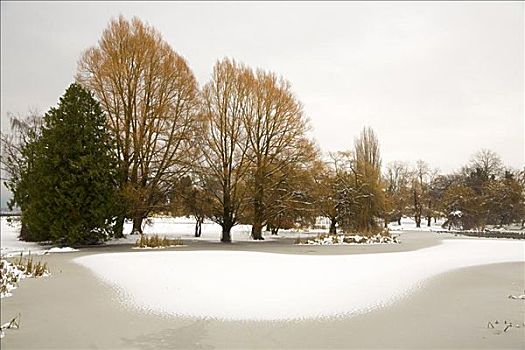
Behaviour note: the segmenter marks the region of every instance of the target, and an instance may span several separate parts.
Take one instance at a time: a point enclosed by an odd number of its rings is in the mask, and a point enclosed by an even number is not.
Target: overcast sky
[[[373,127],[379,138],[384,163],[395,160],[413,162],[422,159],[446,172],[458,169],[480,148],[489,148],[499,153],[506,164],[515,167],[524,167],[524,2],[403,3],[385,2],[261,2],[257,3],[239,2],[218,3],[198,2],[159,3],[117,2],[68,3],[58,2],[13,2],[1,1],[1,112],[2,132],[8,127],[7,113],[26,113],[30,108],[45,112],[54,105],[72,81],[81,52],[96,43],[109,20],[121,14],[129,18],[135,15],[157,28],[173,49],[186,58],[201,85],[206,82],[217,59],[230,56],[251,66],[273,71],[289,79],[311,123],[313,136],[324,151],[349,149],[364,125]]]

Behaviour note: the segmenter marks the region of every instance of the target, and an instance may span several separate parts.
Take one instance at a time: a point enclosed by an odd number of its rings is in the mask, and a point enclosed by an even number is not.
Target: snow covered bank
[[[204,318],[266,320],[295,319],[357,314],[390,304],[420,286],[428,278],[450,270],[471,266],[495,263],[525,261],[525,243],[516,241],[478,240],[459,240],[446,240],[439,246],[408,252],[349,255],[294,255],[254,252],[226,251],[205,251],[114,253],[92,255],[76,258],[75,262],[87,267],[107,283],[119,290],[122,302],[130,306],[161,314]]]
[[[17,288],[21,280],[27,277],[42,277],[49,276],[49,272],[47,268],[47,264],[40,261],[35,263],[32,256],[27,257],[20,257],[17,261],[11,262],[4,259],[0,259],[0,298],[8,297],[12,295],[11,291]]]
[[[12,295],[11,291],[17,288],[20,280],[26,277],[25,271],[21,269],[15,265],[7,261],[2,259],[0,262],[0,298],[8,297]]]

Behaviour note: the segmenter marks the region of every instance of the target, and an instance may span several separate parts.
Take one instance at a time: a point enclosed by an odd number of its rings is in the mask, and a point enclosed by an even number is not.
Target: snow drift
[[[167,251],[98,254],[76,258],[76,262],[90,269],[103,280],[118,290],[122,303],[158,314],[205,318],[214,318],[234,320],[274,320],[345,316],[362,313],[390,304],[418,287],[428,278],[450,270],[471,266],[495,263],[524,261],[525,243],[516,241],[478,240],[446,240],[439,246],[408,252],[346,255],[303,255],[231,251]]]

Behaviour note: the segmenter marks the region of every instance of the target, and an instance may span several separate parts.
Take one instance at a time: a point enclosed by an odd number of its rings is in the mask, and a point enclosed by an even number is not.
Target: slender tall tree
[[[384,210],[384,195],[380,169],[381,165],[380,148],[378,139],[373,129],[369,127],[364,127],[359,138],[356,138],[354,144],[355,170],[355,176],[357,187],[360,192],[359,209],[356,216],[356,228],[367,232],[376,226],[374,217],[381,216]]]
[[[246,205],[246,192],[247,156],[248,138],[243,124],[243,120],[248,108],[250,86],[253,82],[253,77],[248,68],[228,59],[216,62],[211,79],[203,88],[203,98],[199,137],[202,160],[199,173],[205,188],[212,193],[214,200],[212,204],[212,219],[222,226],[221,242],[231,242],[231,230],[238,222],[239,216]]]

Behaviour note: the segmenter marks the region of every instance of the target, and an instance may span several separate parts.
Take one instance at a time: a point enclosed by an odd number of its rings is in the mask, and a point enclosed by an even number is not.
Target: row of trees
[[[288,82],[272,73],[252,69],[227,58],[216,63],[210,81],[200,90],[187,63],[166,43],[155,29],[134,18],[131,22],[121,17],[110,23],[96,46],[84,52],[79,61],[75,84],[68,89],[57,110],[65,113],[62,128],[78,129],[52,146],[58,148],[68,148],[66,140],[89,138],[94,131],[73,122],[74,114],[83,114],[85,120],[94,117],[81,108],[83,103],[104,112],[104,123],[93,130],[106,129],[114,163],[110,166],[102,162],[98,165],[114,170],[109,179],[116,184],[117,204],[106,211],[106,218],[116,237],[122,236],[124,219],[132,219],[134,233],[141,233],[144,219],[152,212],[170,209],[189,190],[181,186],[190,186],[195,201],[205,192],[206,209],[200,208],[195,213],[200,226],[205,215],[223,227],[222,241],[229,242],[231,228],[242,220],[249,220],[253,225],[253,238],[262,239],[262,227],[288,207],[284,204],[294,200],[292,173],[299,173],[316,157],[317,148],[305,135],[308,129],[301,105],[292,92]],[[34,168],[30,149],[48,138],[46,134],[56,129],[51,110],[39,123],[44,125],[27,140],[25,132],[18,130],[22,138],[3,136],[4,149],[12,155],[3,158],[4,167],[10,176],[7,185],[15,194],[11,204],[21,206],[25,238],[39,240],[56,237],[52,234],[45,237],[38,232],[48,230],[44,225],[33,224],[33,216],[49,222],[57,220],[36,206],[39,191],[25,193],[24,184],[48,175]],[[90,151],[83,142],[84,149],[70,148],[71,154],[61,153],[58,157],[66,163],[74,163],[71,157]],[[77,219],[57,200],[54,207],[73,223]],[[35,152],[44,159],[51,157],[49,147],[41,146]],[[89,95],[73,101],[70,89]],[[29,120],[15,119],[15,124],[30,122],[26,131],[34,127]],[[70,183],[66,186],[74,193],[78,183]],[[111,191],[100,192],[100,196],[114,197]],[[52,192],[58,186],[54,183],[48,185]],[[88,176],[87,166],[80,169]],[[71,169],[64,167],[63,171],[69,173]]]
[[[233,60],[225,59],[216,63],[210,81],[199,90],[195,79],[185,60],[175,53],[154,29],[134,18],[130,23],[122,17],[111,22],[109,28],[105,30],[98,45],[86,51],[79,62],[77,81],[94,93],[108,117],[108,126],[115,137],[121,177],[120,189],[127,201],[127,209],[119,218],[117,228],[120,232],[124,218],[133,218],[133,232],[142,232],[142,221],[153,211],[165,208],[168,201],[184,190],[175,186],[184,177],[191,179],[191,185],[206,190],[208,206],[206,216],[223,226],[222,240],[229,243],[231,229],[249,210],[254,239],[262,239],[262,228],[273,215],[273,204],[285,199],[281,190],[290,168],[305,165],[315,157],[316,147],[306,138],[307,122],[300,103],[295,97],[288,82],[272,73],[252,69]]]
[[[438,216],[449,216],[449,223],[467,228],[493,222],[508,223],[523,217],[523,176],[508,172],[503,175],[501,166],[487,170],[479,164],[472,164],[459,174],[440,176],[422,161],[413,169],[400,162],[390,164],[382,174],[379,142],[373,130],[365,127],[350,151],[331,153],[325,160],[314,142],[307,137],[308,121],[288,82],[274,73],[252,68],[229,59],[218,61],[208,82],[200,89],[187,62],[170,47],[156,30],[135,18],[131,22],[121,17],[111,21],[97,45],[85,51],[79,61],[75,84],[70,86],[57,107],[50,110],[43,119],[35,117],[13,119],[14,134],[2,136],[4,170],[10,175],[7,185],[14,194],[11,204],[22,208],[23,237],[30,240],[58,240],[66,235],[68,243],[90,243],[110,236],[121,237],[125,219],[133,220],[133,233],[141,233],[144,219],[153,212],[168,212],[196,217],[195,235],[200,235],[203,219],[209,218],[222,226],[222,242],[231,242],[231,228],[238,223],[252,224],[253,239],[263,239],[264,227],[275,234],[281,228],[312,224],[319,215],[331,220],[330,231],[335,233],[337,229],[371,232],[404,215],[414,216],[419,226],[424,217],[428,221]],[[512,215],[502,213],[511,201],[514,209]],[[502,187],[513,194],[501,196]],[[479,208],[472,208],[480,199],[484,204]],[[494,204],[495,195],[500,196],[497,208]]]
[[[500,157],[492,151],[483,148],[473,156],[469,163],[453,174],[439,174],[438,169],[433,169],[425,162],[419,160],[413,168],[402,162],[392,162],[387,168],[385,174],[386,196],[387,200],[385,210],[387,221],[400,220],[402,216],[412,216],[419,228],[422,220],[426,220],[426,225],[430,226],[432,219],[443,217],[447,219],[444,225],[449,228],[472,229],[484,229],[486,225],[501,226],[519,222],[524,227],[525,209],[525,169],[520,171],[504,167]]]

